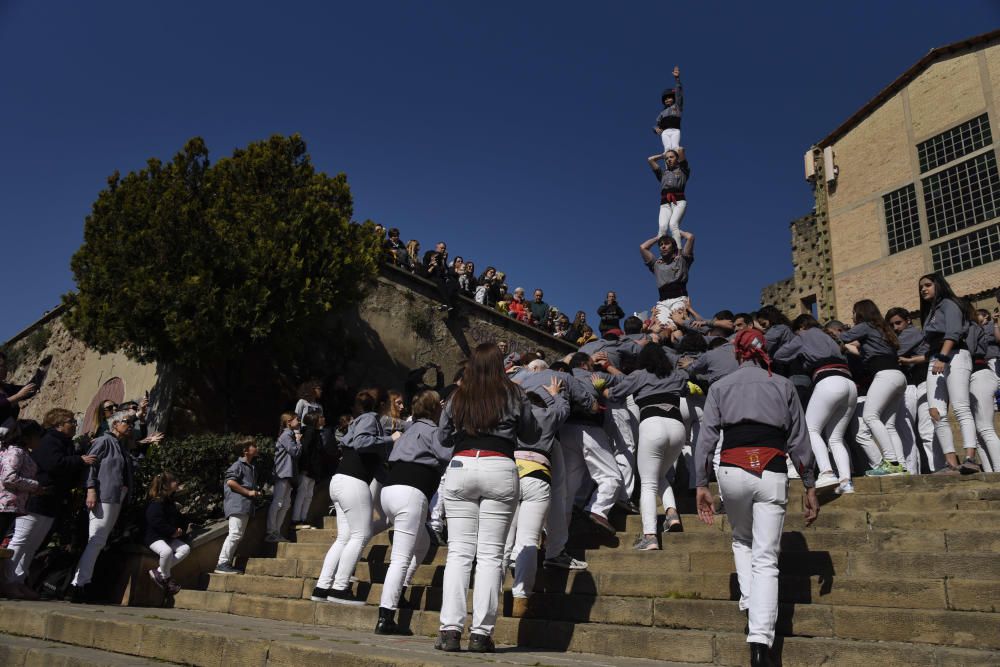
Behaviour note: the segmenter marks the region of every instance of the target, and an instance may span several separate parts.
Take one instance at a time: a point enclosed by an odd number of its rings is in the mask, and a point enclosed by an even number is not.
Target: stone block
[[[208,591],[184,590],[175,596],[175,604],[178,608],[182,608],[201,611],[207,611],[223,613],[229,613],[233,596],[231,593],[224,593]]]
[[[994,612],[1000,612],[1000,581],[979,581],[964,579],[948,579],[946,585],[949,605],[951,609],[967,611]]]
[[[834,629],[837,637],[864,640],[910,642],[921,644],[932,644],[995,649],[1000,648],[1000,616],[975,612],[881,609],[865,607],[833,607]]]
[[[316,623],[315,611],[317,603],[299,599],[286,599],[244,595],[234,595],[231,606],[231,613],[238,615],[308,624]],[[331,603],[323,606],[333,606]]]
[[[293,577],[297,576],[299,564],[298,560],[293,558],[251,558],[247,563],[246,570],[246,574],[270,576],[278,576]]]
[[[94,634],[97,624],[93,616],[88,617],[56,612],[48,614],[45,633],[45,638],[54,641],[81,646],[89,647],[93,645]]]
[[[283,577],[273,577],[253,575],[233,575],[228,577],[233,592],[246,595],[259,595],[272,597],[293,598],[301,598],[303,590],[303,580],[299,578]]]
[[[3,620],[2,631],[11,634],[40,638],[46,637],[46,628],[48,620],[49,612],[38,609],[32,609],[21,604],[0,602],[0,616]]]
[[[136,622],[107,620],[103,620],[95,624],[92,646],[97,649],[130,655],[140,655],[140,650],[143,632],[142,625]]]

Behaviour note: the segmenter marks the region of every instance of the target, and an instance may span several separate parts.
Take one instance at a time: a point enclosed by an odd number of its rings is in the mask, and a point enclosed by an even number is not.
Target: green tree
[[[278,357],[292,357],[321,328],[326,312],[357,302],[366,283],[376,274],[380,250],[369,224],[352,224],[353,202],[345,174],[331,177],[314,169],[300,135],[256,142],[211,165],[203,139],[192,138],[168,164],[150,158],[145,168],[121,178],[117,172],[110,177],[85,222],[84,243],[70,261],[78,290],[63,297],[70,309],[66,319],[70,332],[100,352],[124,351],[131,359],[197,368],[236,361],[251,348],[273,350]]]

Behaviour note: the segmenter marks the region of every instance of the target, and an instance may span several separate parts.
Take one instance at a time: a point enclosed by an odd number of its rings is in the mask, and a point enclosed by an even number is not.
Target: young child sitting
[[[157,586],[171,595],[176,594],[181,588],[171,577],[172,568],[189,555],[190,546],[185,540],[188,531],[183,522],[183,518],[174,501],[173,497],[179,487],[179,483],[175,476],[167,471],[154,477],[148,493],[149,502],[145,514],[146,523],[145,538],[146,545],[159,556],[159,566],[149,570],[149,575]]]

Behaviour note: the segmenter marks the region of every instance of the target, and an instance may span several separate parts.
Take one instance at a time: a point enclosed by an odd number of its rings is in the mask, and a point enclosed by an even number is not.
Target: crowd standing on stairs
[[[503,577],[513,567],[512,616],[531,616],[538,564],[549,570],[586,570],[589,564],[566,551],[572,532],[582,526],[613,536],[612,509],[641,516],[641,528],[632,545],[637,552],[656,552],[683,530],[678,498],[694,497],[699,518],[708,523],[727,513],[752,665],[767,665],[778,613],[778,558],[791,478],[802,480],[806,526],[819,517],[818,493],[852,495],[855,476],[953,475],[1000,471],[1000,441],[994,427],[999,385],[1000,321],[954,294],[944,277],[931,273],[918,279],[919,327],[908,309],[863,299],[854,304],[851,325],[803,314],[790,321],[776,306],[704,317],[692,309],[691,282],[696,237],[684,228],[689,169],[679,136],[683,96],[677,67],[655,126],[665,151],[648,159],[661,187],[657,235],[639,244],[640,257],[655,279],[648,316],[626,315],[611,291],[598,309],[599,338],[580,311],[572,321],[545,303],[543,290],[508,292],[504,274],[489,266],[478,278],[472,262],[449,257],[443,241],[421,258],[418,242],[402,243],[398,229],[390,229],[384,245],[388,261],[433,280],[450,315],[459,292],[581,346],[563,359],[547,359],[539,352],[510,353],[504,340],[477,346],[448,385],[435,365],[421,368],[404,388],[366,387],[353,393],[353,411],[327,420],[322,382],[304,382],[294,409],[280,415],[272,480],[258,479],[254,440],[239,441],[222,485],[229,530],[214,572],[237,576],[235,555],[266,482],[274,488],[267,514],[266,542],[287,543],[286,514],[300,531],[311,528],[309,513],[316,483],[327,484],[338,528],[310,597],[315,602],[363,607],[365,600],[351,587],[356,567],[372,537],[392,526],[392,548],[374,631],[389,635],[408,631],[396,613],[408,605],[408,589],[432,542],[448,546],[437,649],[457,652],[468,630],[468,651],[491,652]],[[0,355],[0,524],[14,555],[0,575],[6,597],[35,598],[37,593],[23,584],[34,554],[77,487],[85,493],[88,539],[72,580],[71,601],[86,601],[94,567],[125,502],[136,493],[133,443],[156,439],[141,429],[147,405],[102,405],[93,440],[85,454],[72,449],[77,421],[67,409],[50,410],[42,425],[17,418],[17,407],[34,389],[6,384],[6,359]],[[162,470],[149,489],[145,541],[160,561],[148,576],[167,593],[179,590],[170,570],[189,553],[188,529],[172,498],[181,480]],[[475,570],[471,621],[467,623],[467,593]],[[329,448],[340,452],[335,474],[329,475]],[[433,367],[438,380],[431,388],[418,379]],[[718,480],[718,499],[708,486]]]

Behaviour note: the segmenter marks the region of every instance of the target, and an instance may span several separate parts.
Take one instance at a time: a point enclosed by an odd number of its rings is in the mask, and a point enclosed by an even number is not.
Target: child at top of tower
[[[656,134],[660,135],[664,151],[676,149],[680,146],[681,136],[680,128],[683,105],[683,98],[679,67],[675,66],[673,70],[675,81],[674,87],[665,89],[660,97],[664,108],[657,117],[653,130]]]

